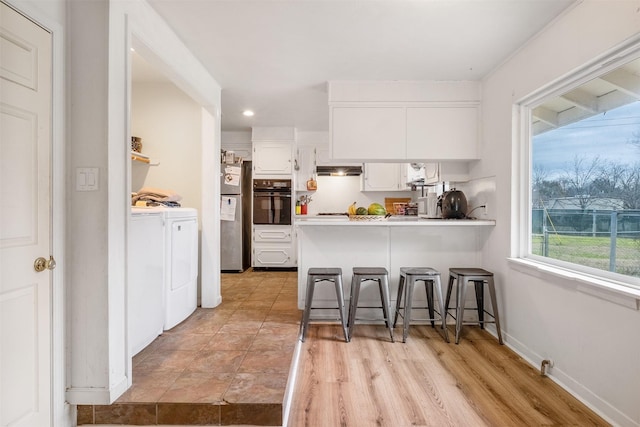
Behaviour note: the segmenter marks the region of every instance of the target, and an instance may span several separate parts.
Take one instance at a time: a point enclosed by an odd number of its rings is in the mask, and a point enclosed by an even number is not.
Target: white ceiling
[[[571,4],[573,0],[250,0],[147,0],[222,86],[222,129],[226,131],[248,130],[253,126],[292,126],[300,130],[328,130],[328,111],[326,82],[332,80],[477,80],[483,78]],[[245,118],[241,113],[246,108],[256,112],[254,118]],[[142,71],[134,62],[134,73]]]

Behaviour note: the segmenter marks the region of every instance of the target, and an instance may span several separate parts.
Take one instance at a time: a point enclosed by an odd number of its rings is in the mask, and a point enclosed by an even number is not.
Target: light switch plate
[[[98,184],[99,180],[99,168],[76,168],[76,191],[95,191],[99,188]]]

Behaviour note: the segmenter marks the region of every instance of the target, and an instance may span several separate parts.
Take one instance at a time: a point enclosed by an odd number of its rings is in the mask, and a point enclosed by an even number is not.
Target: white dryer
[[[165,306],[164,330],[169,330],[185,319],[194,312],[197,306],[198,249],[198,214],[195,208],[164,208],[165,228],[165,270],[164,274]]]

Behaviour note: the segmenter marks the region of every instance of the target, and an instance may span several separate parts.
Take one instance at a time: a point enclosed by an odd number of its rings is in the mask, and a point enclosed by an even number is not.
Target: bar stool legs
[[[388,276],[388,272],[385,268],[369,267],[371,268],[354,267],[351,285],[351,297],[349,310],[348,329],[348,342],[351,339],[355,323],[361,284],[366,281],[374,281],[378,283],[381,300],[381,307],[360,307],[363,308],[382,308],[385,324],[389,331],[391,342],[394,342],[393,331],[390,316],[389,281]]]
[[[461,334],[462,326],[466,324],[479,324],[482,329],[485,323],[495,323],[498,337],[499,343],[503,345],[495,288],[493,273],[477,268],[451,268],[445,303],[445,312],[456,320],[456,332],[455,343],[458,344]],[[473,283],[475,288],[478,318],[478,322],[464,322],[464,314],[466,298],[466,289],[468,283]],[[484,308],[484,285],[487,284],[492,305],[493,313],[488,313]],[[456,305],[455,316],[448,313],[451,295],[454,282],[456,283]],[[485,320],[485,313],[494,320]]]
[[[428,319],[431,323],[432,327],[435,327],[434,288],[437,297],[441,324],[446,341],[449,342],[448,332],[446,326],[446,314],[443,298],[441,285],[440,274],[437,270],[430,268],[416,268],[402,267],[400,270],[400,276],[393,327],[396,325],[400,310],[403,310],[403,342],[406,342],[410,325],[412,308],[427,308],[429,313]],[[424,282],[427,299],[427,307],[412,307],[412,300],[415,283],[420,281]],[[401,305],[404,298],[404,307]]]
[[[313,308],[312,305],[314,291],[316,283],[325,282],[332,282],[334,283],[340,317],[346,343],[349,342],[350,338],[348,331],[346,319],[342,275],[342,270],[339,268],[309,268],[307,275],[307,282],[305,303],[305,307],[300,325],[300,331],[299,335],[302,342],[305,341],[307,331],[310,318],[310,313]]]

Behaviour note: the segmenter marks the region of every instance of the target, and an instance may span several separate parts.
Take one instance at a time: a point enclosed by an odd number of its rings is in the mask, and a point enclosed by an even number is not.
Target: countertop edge
[[[457,227],[461,226],[465,227],[474,226],[496,226],[496,220],[477,220],[427,219],[405,220],[395,220],[363,221],[337,220],[314,219],[310,218],[308,219],[296,219],[294,225],[297,226],[319,226],[342,227],[348,226],[363,227],[363,226],[370,227],[400,227],[447,226],[445,227],[453,226]]]

